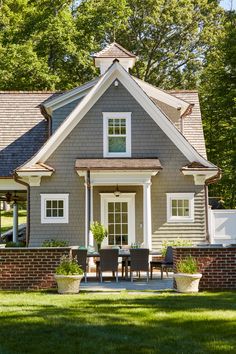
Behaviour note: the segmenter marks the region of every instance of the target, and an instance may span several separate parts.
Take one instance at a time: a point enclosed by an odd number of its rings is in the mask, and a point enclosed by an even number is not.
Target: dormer
[[[127,72],[133,67],[136,61],[136,56],[127,50],[117,43],[113,41],[113,43],[104,48],[103,50],[93,55],[95,66],[100,68],[100,74],[102,75],[112,64],[115,59],[117,59]]]

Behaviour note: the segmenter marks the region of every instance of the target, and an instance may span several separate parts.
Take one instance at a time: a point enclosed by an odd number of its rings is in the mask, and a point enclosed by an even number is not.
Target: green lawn
[[[37,292],[33,293],[13,292],[0,292],[0,354],[41,353],[59,354],[96,353],[194,353],[236,353],[236,292],[214,293],[203,293],[196,295],[180,295],[172,293],[165,293],[154,295],[146,293],[140,295],[124,293],[118,294],[100,294],[82,293],[78,295],[58,295],[53,292]]]
[[[13,211],[5,212],[7,211],[1,211],[1,233],[3,233],[12,228],[13,226]],[[19,224],[26,223],[26,217],[27,213],[26,210],[19,210],[18,215],[19,215],[18,220],[18,222]]]

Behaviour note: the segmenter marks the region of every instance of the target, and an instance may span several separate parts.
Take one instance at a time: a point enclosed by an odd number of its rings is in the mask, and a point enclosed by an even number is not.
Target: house
[[[17,214],[17,204],[19,199],[28,198],[28,241],[30,246],[40,246],[45,239],[68,240],[71,245],[93,245],[93,239],[89,229],[90,224],[94,219],[100,221],[107,226],[109,235],[105,242],[111,245],[124,245],[139,242],[152,249],[158,249],[163,241],[179,238],[190,239],[195,243],[208,241],[207,219],[208,207],[207,185],[217,180],[219,173],[219,168],[207,160],[198,96],[197,91],[164,91],[130,75],[128,70],[133,67],[137,57],[116,43],[112,43],[94,56],[94,63],[100,70],[100,76],[81,86],[63,93],[43,92],[1,92],[0,97],[0,186],[1,196],[14,201],[15,219]]]

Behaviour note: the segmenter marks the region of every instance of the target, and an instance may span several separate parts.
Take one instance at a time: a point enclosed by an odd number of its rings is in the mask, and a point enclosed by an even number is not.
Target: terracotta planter
[[[56,275],[55,273],[54,277],[57,283],[58,289],[58,293],[61,294],[74,294],[79,293],[79,291],[80,283],[83,277],[83,275]]]
[[[193,274],[178,273],[173,275],[176,282],[177,290],[178,292],[185,293],[195,293],[199,291],[199,283],[202,276],[203,275],[199,273]]]

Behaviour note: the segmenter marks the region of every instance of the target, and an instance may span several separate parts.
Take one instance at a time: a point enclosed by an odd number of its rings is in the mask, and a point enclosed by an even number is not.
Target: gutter
[[[27,187],[27,220],[26,237],[26,246],[28,247],[30,236],[30,185],[28,183],[24,182],[18,178],[16,172],[14,172],[13,177],[16,182]]]

